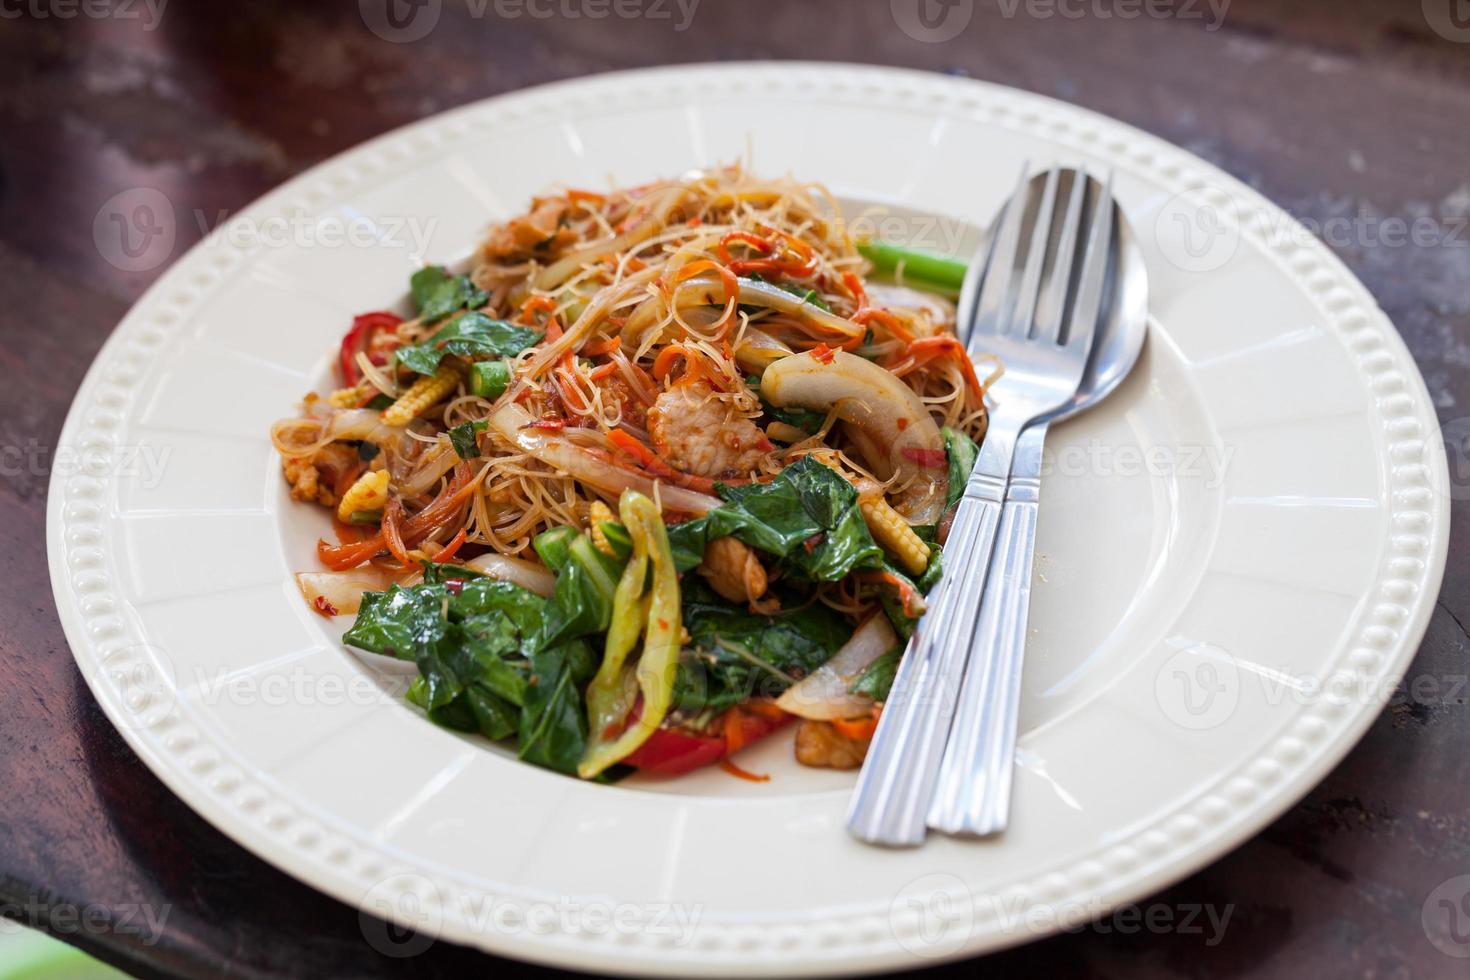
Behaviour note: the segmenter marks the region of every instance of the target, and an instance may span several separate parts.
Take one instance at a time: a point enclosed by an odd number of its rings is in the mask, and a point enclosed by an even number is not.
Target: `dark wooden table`
[[[114,3],[107,17],[72,0],[3,0],[0,4],[0,545],[8,569],[0,583],[0,912],[55,933],[141,976],[460,976],[506,965],[442,943],[409,960],[383,958],[365,942],[357,914],[248,855],[185,807],[138,762],[99,711],[74,666],[53,610],[42,529],[51,453],[75,386],[111,327],[161,270],[121,272],[94,245],[93,219],[112,195],[142,185],[164,191],[180,214],[205,217],[180,221],[175,256],[225,214],[311,164],[383,131],[435,111],[535,83],[632,66],[719,59],[800,58],[879,62],[971,75],[1067,99],[1142,127],[1217,162],[1305,220],[1351,219],[1332,243],[1404,332],[1446,422],[1462,435],[1470,381],[1470,9],[1462,0],[1234,0],[1221,20],[1203,1],[976,0],[969,26],[949,41],[921,41],[898,29],[894,12],[919,1],[703,0],[685,29],[678,4],[645,2],[646,17],[591,19],[587,0],[511,6],[444,0],[438,26],[414,43],[389,43],[364,25],[382,2],[170,2],[158,17],[143,2]],[[1228,858],[1146,902],[1180,917],[1193,904],[1232,909],[1222,940],[1184,928],[1134,929],[1123,919],[948,970],[1078,976],[1465,977],[1470,964],[1436,949],[1420,922],[1426,899],[1439,883],[1470,872],[1470,716],[1465,704],[1470,606],[1470,512],[1459,510],[1444,589],[1407,685],[1348,759],[1298,807]],[[1376,232],[1426,216],[1444,232],[1430,243],[1395,245]],[[964,17],[970,0],[954,0],[949,16]],[[1457,923],[1470,934],[1470,904]]]

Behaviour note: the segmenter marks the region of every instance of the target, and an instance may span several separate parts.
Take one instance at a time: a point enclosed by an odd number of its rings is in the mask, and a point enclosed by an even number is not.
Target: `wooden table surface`
[[[94,240],[94,220],[111,196],[138,186],[162,190],[181,216],[174,256],[230,212],[306,167],[385,130],[455,105],[545,81],[658,63],[779,57],[876,62],[970,75],[1066,99],[1154,132],[1226,168],[1308,223],[1350,218],[1331,243],[1400,327],[1453,433],[1452,468],[1464,460],[1463,406],[1470,397],[1470,18],[1465,1],[1205,0],[974,0],[895,0],[642,2],[643,17],[593,19],[597,0],[529,4],[431,0],[441,18],[425,38],[408,43],[382,39],[382,0],[350,2],[115,3],[106,17],[71,0],[0,1],[0,269],[0,552],[9,556],[0,594],[0,912],[55,933],[141,976],[460,976],[505,965],[441,942],[411,959],[387,959],[366,944],[357,913],[280,873],[227,840],[177,800],[136,759],[97,708],[73,663],[53,609],[42,530],[51,454],[75,387],[112,326],[162,270],[120,271]],[[1470,518],[1459,509],[1443,593],[1405,687],[1342,766],[1285,817],[1217,864],[1140,905],[1169,910],[1177,926],[1138,931],[1123,919],[947,969],[955,973],[1225,977],[1466,977],[1467,963],[1432,945],[1420,918],[1431,890],[1470,869],[1470,722],[1467,706]],[[949,41],[906,34],[917,2],[969,23]],[[1177,927],[1191,905],[1231,911],[1223,935]],[[1389,240],[1390,221],[1428,218],[1443,233],[1416,244]],[[1470,938],[1470,899],[1452,911],[1460,939]]]

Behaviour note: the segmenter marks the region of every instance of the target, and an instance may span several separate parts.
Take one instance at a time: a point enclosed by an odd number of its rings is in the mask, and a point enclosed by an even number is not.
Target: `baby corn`
[[[917,576],[922,574],[926,568],[930,557],[930,548],[917,534],[906,520],[881,496],[861,498],[860,505],[861,512],[876,542],[896,557],[900,566],[911,575]]]
[[[592,543],[597,550],[609,556],[614,556],[615,552],[608,540],[601,526],[603,522],[612,522],[616,520],[609,507],[602,500],[595,500],[590,504],[589,515],[589,526]]]
[[[459,374],[451,367],[441,366],[434,375],[421,377],[390,406],[380,416],[386,425],[403,425],[428,410],[455,390],[459,383]]]
[[[354,515],[382,512],[388,501],[389,474],[387,469],[364,472],[351,487],[345,492],[338,506],[337,515],[339,520],[345,523],[351,523]]]

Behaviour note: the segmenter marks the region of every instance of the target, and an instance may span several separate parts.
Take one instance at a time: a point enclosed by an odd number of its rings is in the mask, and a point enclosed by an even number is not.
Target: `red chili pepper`
[[[658,729],[633,753],[622,761],[641,770],[672,774],[681,774],[721,760],[730,753],[772,733],[790,720],[790,716],[776,710],[767,711],[753,703],[733,708],[712,723],[708,731],[723,733],[717,736],[690,733],[672,729]],[[731,735],[737,744],[731,749]]]
[[[827,344],[823,343],[810,350],[812,358],[825,365],[833,363],[834,358],[834,352]]]
[[[318,612],[327,617],[332,617],[338,614],[337,608],[323,595],[318,595],[314,601],[314,607]]]
[[[368,351],[373,337],[379,330],[394,329],[404,321],[392,313],[377,311],[354,316],[353,325],[342,340],[339,356],[339,372],[345,387],[356,386],[363,379],[357,364],[357,354]],[[385,363],[384,358],[378,357],[372,363]]]

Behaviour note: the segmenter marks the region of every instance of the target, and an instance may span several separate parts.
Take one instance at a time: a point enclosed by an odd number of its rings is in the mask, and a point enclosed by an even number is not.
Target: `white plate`
[[[1424,631],[1443,569],[1448,524],[1443,455],[1427,393],[1399,337],[1365,290],[1330,253],[1259,195],[1200,160],[1145,134],[1066,105],[995,86],[925,74],[842,66],[745,64],[617,74],[530,90],[439,115],[339,156],[257,201],[220,236],[184,256],[127,315],[85,378],[61,438],[84,462],[52,479],[48,529],[53,583],[66,634],[93,693],[145,762],[194,809],[264,859],[338,898],[500,954],[572,967],[671,974],[834,973],[889,968],[974,953],[1033,938],[1159,889],[1240,843],[1306,792],[1356,742],[1397,680]],[[1108,167],[1147,252],[1156,325],[1140,369],[1105,406],[1055,430],[1043,505],[1012,830],[982,843],[936,838],[921,850],[883,851],[856,844],[842,829],[850,775],[798,769],[784,740],[756,747],[741,762],[776,778],[756,786],[711,770],[677,782],[601,787],[543,772],[426,723],[338,644],[334,625],[304,609],[289,576],[310,566],[321,518],[288,500],[266,429],[329,371],[330,352],[352,313],[395,303],[418,262],[464,259],[487,221],[513,213],[549,184],[633,183],[742,156],[751,146],[758,170],[824,180],[841,195],[982,222],[996,209],[1024,161]],[[367,243],[333,244],[332,222],[376,230]],[[934,245],[961,227],[904,228]],[[422,254],[413,243],[414,221],[434,223]],[[364,933],[379,947],[393,941],[369,920]]]

